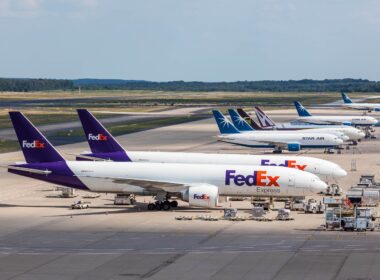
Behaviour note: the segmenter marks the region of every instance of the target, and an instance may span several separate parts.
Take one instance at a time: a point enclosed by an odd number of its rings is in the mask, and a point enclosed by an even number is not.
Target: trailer
[[[114,205],[133,205],[135,202],[135,197],[134,195],[126,194],[116,194],[116,195],[114,199]]]
[[[356,186],[347,191],[346,196],[350,201],[353,204],[360,206],[377,207],[379,204],[380,197],[380,193],[379,190],[371,188],[359,188]]]

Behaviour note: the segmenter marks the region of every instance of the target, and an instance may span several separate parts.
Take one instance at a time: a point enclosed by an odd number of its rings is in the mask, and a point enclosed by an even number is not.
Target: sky
[[[163,81],[183,80],[188,81],[220,81],[358,78],[380,81],[380,1],[376,0],[180,0],[0,0],[0,77],[55,78],[112,78]]]

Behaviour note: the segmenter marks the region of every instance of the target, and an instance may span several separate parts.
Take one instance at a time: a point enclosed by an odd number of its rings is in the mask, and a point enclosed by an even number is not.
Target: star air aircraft
[[[251,133],[244,133],[240,131],[218,110],[214,110],[213,112],[215,120],[221,134],[217,136],[220,141],[226,142],[238,145],[256,148],[274,148],[274,153],[281,153],[283,149],[287,149],[289,151],[299,151],[306,148],[338,148],[344,141],[335,135],[326,133],[310,133],[306,131],[289,132],[267,131],[255,131]],[[242,118],[240,117],[239,121],[242,126],[250,127],[248,123]]]

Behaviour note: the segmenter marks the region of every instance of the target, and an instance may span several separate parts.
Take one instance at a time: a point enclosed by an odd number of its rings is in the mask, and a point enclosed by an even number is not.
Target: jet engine
[[[374,108],[375,113],[376,112],[379,112],[380,110],[380,108],[376,108],[378,107]]]
[[[341,125],[352,126],[352,122],[346,121],[341,123],[343,124]]]
[[[181,196],[182,200],[188,202],[190,206],[208,207],[212,208],[218,206],[219,193],[218,192],[218,187],[211,185],[203,184],[205,185],[190,186],[186,191],[182,192]]]
[[[301,149],[301,145],[298,143],[289,143],[288,146],[288,151],[300,151]]]

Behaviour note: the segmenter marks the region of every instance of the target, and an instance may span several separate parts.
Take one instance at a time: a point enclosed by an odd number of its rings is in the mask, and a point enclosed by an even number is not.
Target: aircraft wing
[[[323,121],[313,120],[301,119],[297,119],[298,122],[306,123],[308,124],[325,125],[341,125],[342,123],[343,122],[329,121]]]
[[[271,141],[255,140],[253,140],[256,142],[266,144],[272,145],[277,147],[286,148],[288,146],[288,142]]]
[[[78,177],[103,179],[104,180],[109,180],[117,184],[122,184],[136,186],[140,187],[152,192],[157,191],[163,190],[169,192],[180,192],[186,190],[191,184],[173,182],[156,180],[151,180],[136,178],[111,177],[91,176],[78,176]]]

